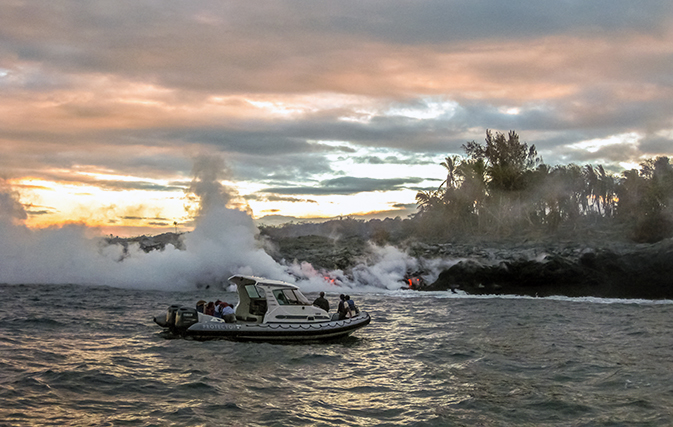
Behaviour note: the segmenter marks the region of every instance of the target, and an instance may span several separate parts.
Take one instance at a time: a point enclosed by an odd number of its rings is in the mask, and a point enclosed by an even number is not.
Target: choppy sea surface
[[[216,291],[165,292],[79,286],[0,286],[0,425],[155,426],[346,426],[656,426],[673,425],[673,337],[671,333],[673,302],[554,298],[474,297],[444,293],[392,292],[352,294],[359,306],[372,314],[372,324],[344,340],[318,344],[277,344],[167,339],[151,319],[173,303],[192,305],[199,299],[236,301],[236,294]],[[327,295],[334,305],[339,290]]]

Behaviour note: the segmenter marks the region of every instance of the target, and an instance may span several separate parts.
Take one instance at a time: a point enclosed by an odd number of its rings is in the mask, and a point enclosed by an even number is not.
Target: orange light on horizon
[[[31,228],[43,228],[73,224],[81,224],[91,228],[108,229],[118,229],[169,230],[175,228],[175,222],[182,224],[191,223],[192,219],[184,209],[184,194],[177,192],[130,189],[106,189],[87,183],[62,182],[30,177],[9,181],[13,188],[19,192],[19,201],[23,205],[27,215],[25,225]]]

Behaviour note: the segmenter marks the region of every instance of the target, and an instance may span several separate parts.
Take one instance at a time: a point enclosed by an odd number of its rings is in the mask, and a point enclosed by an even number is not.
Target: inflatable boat
[[[368,313],[358,310],[349,317],[339,319],[338,313],[331,314],[320,308],[311,304],[298,287],[289,283],[252,276],[236,275],[229,278],[230,282],[236,286],[239,297],[239,301],[235,308],[235,318],[228,322],[224,319],[199,312],[196,308],[173,305],[169,307],[165,315],[155,317],[154,321],[174,335],[203,340],[210,339],[226,339],[246,341],[315,341],[342,338],[369,324],[371,319]]]

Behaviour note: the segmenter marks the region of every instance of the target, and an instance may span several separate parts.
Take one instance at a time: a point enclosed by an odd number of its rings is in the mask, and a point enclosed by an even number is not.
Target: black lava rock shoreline
[[[425,291],[461,290],[469,294],[503,294],[537,296],[596,297],[630,299],[673,299],[673,239],[668,239],[652,244],[637,244],[617,235],[588,230],[581,238],[576,235],[565,239],[553,238],[482,240],[474,238],[450,243],[402,242],[395,245],[418,260],[420,266],[433,264],[426,261],[439,259],[452,266],[441,271],[408,271],[408,277],[434,276],[438,278],[432,283],[422,283],[414,289]],[[367,239],[354,236],[336,239],[312,235],[274,239],[275,251],[270,252],[278,262],[295,260],[309,262],[317,269],[340,269],[347,273],[359,264],[369,264]]]
[[[543,239],[487,241],[472,239],[451,243],[399,243],[398,247],[420,261],[418,265],[424,265],[427,260],[440,259],[453,266],[440,272],[433,271],[436,281],[419,285],[416,289],[423,291],[461,290],[469,294],[504,294],[538,296],[560,295],[574,297],[589,296],[593,297],[635,299],[673,299],[673,237],[653,244],[637,244],[614,236],[595,233],[585,233],[585,239]],[[336,239],[324,236],[308,235],[270,239],[265,250],[279,262],[308,261],[317,269],[331,270],[339,269],[345,272],[366,261],[369,248],[368,239],[356,236]],[[166,233],[158,236],[144,236],[128,239],[110,237],[105,239],[105,244],[120,244],[126,249],[129,244],[139,244],[143,251],[163,250],[168,243],[184,251],[183,233]],[[410,277],[426,275],[429,271],[409,271]]]
[[[560,295],[574,297],[590,296],[594,297],[636,299],[673,299],[673,240],[669,239],[652,245],[616,244],[598,248],[581,245],[557,245],[553,248],[540,247],[521,249],[484,249],[457,257],[460,261],[440,274],[437,280],[421,289],[430,291],[459,289],[471,294],[510,294],[536,296]],[[459,255],[461,249],[454,249],[454,255]]]

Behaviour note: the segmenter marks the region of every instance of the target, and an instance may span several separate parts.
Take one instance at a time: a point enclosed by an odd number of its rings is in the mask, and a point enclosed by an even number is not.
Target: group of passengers
[[[337,308],[338,319],[341,320],[353,317],[359,313],[359,309],[357,308],[354,302],[349,295],[341,294],[339,302]],[[328,313],[330,309],[329,301],[325,297],[325,292],[320,292],[320,296],[314,300],[313,305],[323,309]]]
[[[236,321],[234,306],[224,301],[218,300],[214,302],[207,302],[203,300],[198,301],[196,305],[197,311],[202,313],[208,315],[224,319],[228,323],[232,323]]]

